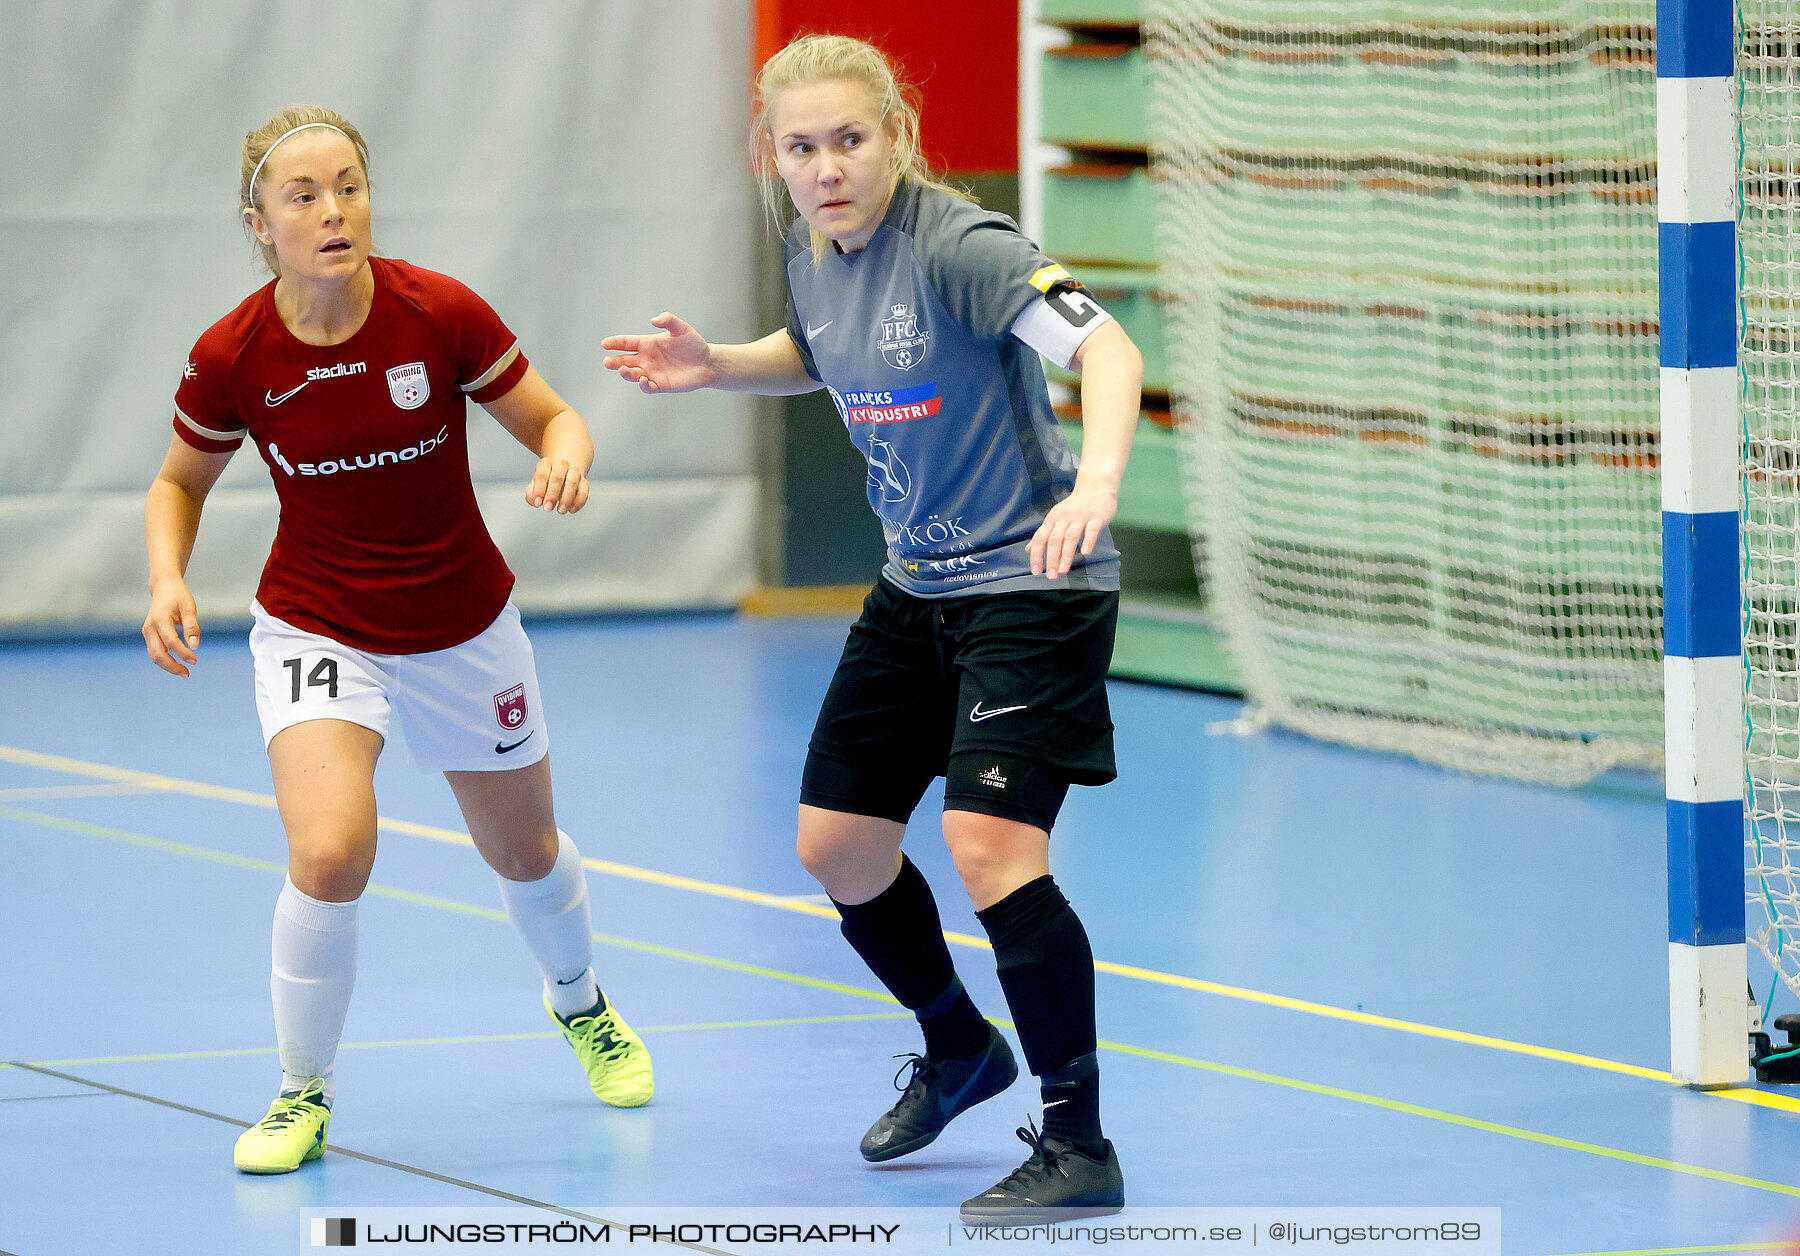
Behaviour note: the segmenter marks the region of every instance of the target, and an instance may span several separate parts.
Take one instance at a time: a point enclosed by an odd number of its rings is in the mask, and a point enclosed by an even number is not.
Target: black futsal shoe
[[[898,1158],[933,1142],[951,1119],[978,1103],[1003,1092],[1018,1077],[1018,1067],[1007,1041],[990,1023],[987,1043],[982,1051],[973,1055],[935,1059],[928,1056],[907,1055],[894,1083],[903,1093],[897,1104],[874,1123],[861,1141],[860,1152],[865,1160],[877,1162]],[[903,1084],[900,1079],[910,1068],[912,1076]]]
[[[1095,1160],[1065,1141],[1044,1136],[1033,1125],[1015,1131],[1032,1151],[1021,1167],[992,1188],[961,1204],[960,1219],[965,1225],[990,1225],[1052,1222],[1117,1213],[1124,1207],[1123,1177],[1116,1151],[1109,1140],[1104,1142],[1104,1160]]]

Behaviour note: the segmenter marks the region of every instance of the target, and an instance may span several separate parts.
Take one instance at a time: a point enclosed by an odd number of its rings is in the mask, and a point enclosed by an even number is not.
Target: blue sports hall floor
[[[534,968],[502,915],[493,878],[467,844],[448,789],[391,744],[377,776],[383,842],[363,911],[359,982],[341,1054],[330,1154],[287,1177],[242,1177],[229,1159],[239,1126],[263,1114],[277,1079],[268,1002],[268,932],[286,855],[255,719],[244,639],[210,635],[192,681],[164,676],[128,641],[0,647],[0,1253],[294,1253],[308,1208],[424,1206],[563,1208],[952,1205],[1004,1176],[1024,1155],[1012,1132],[1038,1109],[1027,1081],[961,1118],[929,1149],[883,1167],[860,1161],[856,1141],[893,1098],[894,1055],[916,1048],[917,1032],[862,968],[792,849],[794,795],[808,731],[843,637],[844,619],[696,615],[534,624],[561,820],[587,856],[602,984],[652,1048],[659,1087],[650,1107],[620,1112],[597,1104],[543,1012]],[[1115,682],[1119,781],[1073,792],[1054,839],[1053,870],[1085,920],[1097,958],[1105,1126],[1121,1152],[1131,1207],[1498,1207],[1509,1255],[1771,1250],[1800,1220],[1800,1091],[1689,1092],[1668,1078],[1661,785],[1621,773],[1572,792],[1479,779],[1269,731],[1243,737],[1207,731],[1240,708],[1220,697]],[[1005,1022],[991,959],[935,830],[936,794],[924,803],[907,848],[937,889],[960,971],[984,1012]]]

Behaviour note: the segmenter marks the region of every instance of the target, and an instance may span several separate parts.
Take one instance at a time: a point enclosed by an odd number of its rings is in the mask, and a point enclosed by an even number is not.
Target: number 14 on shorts
[[[337,699],[339,682],[337,661],[329,656],[318,661],[305,676],[306,687],[325,687],[329,698]],[[304,663],[302,658],[298,657],[283,660],[282,665],[290,673],[290,702],[298,703],[301,698]]]

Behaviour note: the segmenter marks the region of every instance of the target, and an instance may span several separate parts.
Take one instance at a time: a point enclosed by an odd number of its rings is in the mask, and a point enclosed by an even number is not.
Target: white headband
[[[357,147],[356,142],[341,128],[329,123],[317,122],[298,125],[276,139],[258,162],[249,181],[246,197],[254,207],[254,190],[262,168],[269,156],[280,143],[300,130],[323,127],[336,131],[352,142],[353,148]],[[360,148],[358,154],[360,160]]]

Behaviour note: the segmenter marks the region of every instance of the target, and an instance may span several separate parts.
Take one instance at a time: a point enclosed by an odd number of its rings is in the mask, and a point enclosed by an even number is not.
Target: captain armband
[[[1072,366],[1075,353],[1088,336],[1111,317],[1092,297],[1082,285],[1060,266],[1050,265],[1032,275],[1029,282],[1043,294],[1042,300],[1031,301],[1011,326],[1011,334],[1057,365],[1066,369]]]

